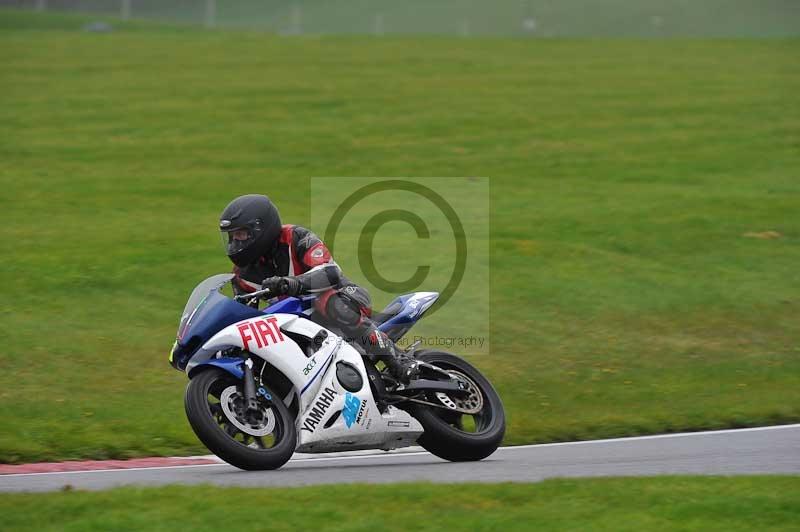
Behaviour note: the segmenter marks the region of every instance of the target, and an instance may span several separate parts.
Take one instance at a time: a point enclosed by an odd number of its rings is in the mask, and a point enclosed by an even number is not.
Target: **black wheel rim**
[[[274,418],[274,427],[270,433],[262,436],[257,436],[249,434],[233,423],[224,410],[221,403],[221,396],[224,390],[231,386],[236,386],[241,397],[241,383],[231,379],[217,379],[210,385],[206,395],[206,402],[209,415],[223,433],[231,440],[243,446],[256,451],[268,452],[275,448],[282,440],[285,434],[282,417],[278,409],[272,407],[270,402],[260,396],[257,398],[259,405],[271,411]],[[254,420],[240,419],[238,423],[243,424]]]
[[[476,387],[483,399],[483,405],[480,411],[474,414],[462,413],[448,409],[439,399],[435,393],[426,393],[426,400],[445,407],[441,408],[432,407],[431,409],[442,422],[448,425],[453,429],[468,435],[479,435],[487,432],[493,427],[495,416],[493,407],[490,399],[478,380],[463,368],[435,360],[430,360],[428,362],[446,371],[456,371],[464,374],[475,383]]]

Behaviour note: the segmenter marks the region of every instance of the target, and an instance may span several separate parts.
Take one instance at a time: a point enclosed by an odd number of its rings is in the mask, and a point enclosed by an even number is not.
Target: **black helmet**
[[[271,249],[279,237],[282,226],[278,210],[267,196],[255,194],[249,194],[234,199],[223,211],[220,217],[219,227],[221,231],[226,252],[231,261],[238,266],[242,267],[252,263]]]

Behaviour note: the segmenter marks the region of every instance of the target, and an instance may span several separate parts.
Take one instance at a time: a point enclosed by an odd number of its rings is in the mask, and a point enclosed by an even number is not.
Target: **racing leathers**
[[[282,225],[280,236],[270,250],[253,263],[243,267],[234,267],[234,289],[238,295],[269,287],[275,295],[286,296],[317,294],[311,318],[324,326],[342,331],[347,341],[354,342],[376,361],[381,359],[397,379],[407,382],[414,370],[413,359],[398,349],[385,333],[381,332],[371,317],[371,300],[368,292],[345,277],[322,241],[311,231],[298,225]]]

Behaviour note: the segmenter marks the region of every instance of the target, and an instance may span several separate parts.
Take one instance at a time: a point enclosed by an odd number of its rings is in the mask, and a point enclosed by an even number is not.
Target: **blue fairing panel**
[[[211,359],[198,365],[191,369],[189,376],[190,378],[200,370],[205,369],[209,366],[217,367],[226,371],[238,379],[242,379],[244,374],[242,367],[244,360],[240,358],[217,358],[215,359]]]
[[[298,298],[286,298],[263,310],[253,308],[228,298],[217,291],[212,291],[198,306],[196,311],[190,320],[182,337],[178,339],[172,353],[173,359],[173,364],[177,369],[184,370],[188,362],[199,348],[215,334],[225,327],[240,321],[269,314],[280,313],[303,315],[305,310],[313,306],[314,296]]]
[[[197,309],[182,337],[178,339],[179,344],[184,345],[195,336],[204,342],[223,328],[239,321],[260,316],[261,314],[258,310],[234,301],[217,292],[212,292]]]
[[[316,296],[307,296],[299,298],[293,297],[288,297],[277,302],[264,309],[263,312],[267,314],[276,314],[280,313],[287,314],[304,315],[304,312],[312,307]]]
[[[173,350],[173,364],[177,369],[184,370],[190,358],[209,338],[227,326],[246,319],[257,317],[263,315],[260,311],[229,299],[217,291],[214,291],[198,306],[181,337],[179,337]]]

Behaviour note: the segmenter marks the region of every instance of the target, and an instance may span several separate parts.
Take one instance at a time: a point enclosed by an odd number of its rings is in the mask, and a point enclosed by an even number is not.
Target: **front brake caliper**
[[[272,400],[272,396],[268,393],[266,389],[260,386],[257,390],[257,394],[263,396],[267,401],[271,401]]]

